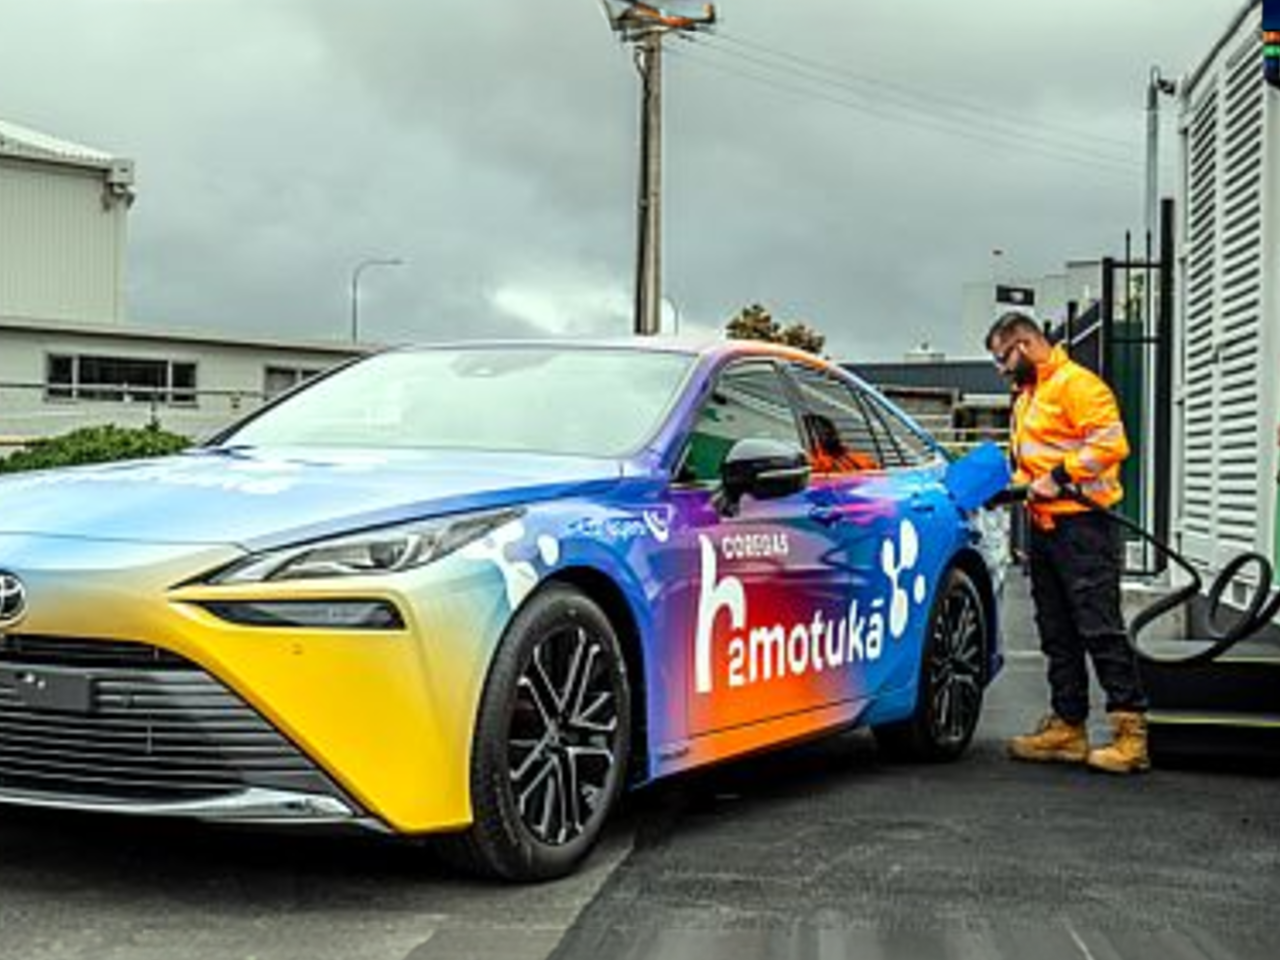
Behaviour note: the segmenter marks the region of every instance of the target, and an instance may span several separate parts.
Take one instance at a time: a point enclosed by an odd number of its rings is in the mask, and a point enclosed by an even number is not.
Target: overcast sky
[[[136,324],[313,339],[348,338],[351,270],[365,256],[401,257],[405,266],[370,269],[361,280],[361,333],[378,343],[495,335],[626,334],[631,330],[637,162],[637,78],[627,49],[612,39],[597,0],[0,0],[0,118],[136,160],[138,199],[130,214],[129,311]],[[1065,261],[1121,252],[1124,230],[1143,224],[1146,77],[1153,63],[1175,76],[1196,66],[1245,0],[722,0],[718,30],[698,43],[670,42],[666,68],[664,287],[685,328],[717,328],[743,304],[762,301],[784,320],[803,319],[828,334],[829,353],[842,359],[889,359],[924,339],[954,354],[975,352],[959,335],[963,283],[999,273],[1030,276],[1059,271]]]

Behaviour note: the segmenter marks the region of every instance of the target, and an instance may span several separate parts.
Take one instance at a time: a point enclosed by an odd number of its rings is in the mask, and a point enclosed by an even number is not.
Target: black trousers
[[[1086,662],[1087,656],[1105,693],[1107,710],[1145,711],[1147,704],[1138,673],[1136,657],[1127,640],[1120,599],[1121,543],[1119,527],[1100,512],[1087,512],[1055,518],[1055,528],[1045,531],[1032,524],[1030,550],[1032,592],[1042,650],[1047,659],[1052,708],[1059,717],[1070,723],[1083,722],[1089,713],[1089,677]]]

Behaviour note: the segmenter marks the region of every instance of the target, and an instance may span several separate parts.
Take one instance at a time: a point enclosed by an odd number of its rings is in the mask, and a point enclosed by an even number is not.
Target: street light
[[[669,308],[673,326],[672,334],[677,337],[680,332],[681,313],[677,302],[669,294],[662,294],[660,299],[663,304]]]
[[[352,271],[351,282],[350,312],[351,322],[351,341],[355,343],[359,342],[359,286],[361,275],[367,268],[379,266],[401,266],[406,262],[399,258],[366,258],[358,263]]]

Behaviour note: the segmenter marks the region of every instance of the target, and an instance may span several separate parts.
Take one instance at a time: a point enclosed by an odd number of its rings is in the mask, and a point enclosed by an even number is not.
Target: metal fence
[[[968,427],[956,426],[949,415],[916,414],[913,418],[916,422],[930,433],[942,446],[952,453],[961,456],[985,442],[993,442],[1006,449],[1009,437],[1008,427],[986,426]]]
[[[59,388],[44,383],[0,382],[0,456],[26,446],[34,440],[60,435],[79,428],[106,425],[137,428],[152,425],[197,441],[209,436],[260,407],[268,398],[264,392],[252,390],[226,390],[174,389],[130,384],[94,385],[90,393],[70,398],[59,395]]]
[[[1146,237],[1143,257],[1135,256],[1131,235],[1126,234],[1124,259],[1102,258],[1102,295],[1096,313],[1084,326],[1068,323],[1066,341],[1073,358],[1101,375],[1116,393],[1132,451],[1122,468],[1121,480],[1126,494],[1118,510],[1134,522],[1152,531],[1158,541],[1168,543],[1171,535],[1174,327],[1174,201],[1165,199],[1161,205],[1161,227],[1158,256],[1151,248],[1155,238]],[[1162,575],[1168,565],[1165,556],[1144,541],[1129,538],[1125,573],[1142,577]]]

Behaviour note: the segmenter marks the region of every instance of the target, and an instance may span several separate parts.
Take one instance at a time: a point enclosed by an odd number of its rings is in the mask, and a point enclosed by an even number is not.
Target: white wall
[[[0,321],[0,452],[22,438],[54,435],[82,426],[111,423],[123,426],[144,426],[154,416],[164,428],[199,440],[259,406],[263,400],[265,369],[270,366],[323,370],[356,353],[341,346],[230,343],[198,338],[139,333],[60,329],[55,325],[6,326]],[[46,365],[49,354],[74,354],[197,363],[197,401],[194,406],[125,402],[109,402],[47,398],[45,392]]]
[[[1262,262],[1262,348],[1263,364],[1258,373],[1264,386],[1265,402],[1261,412],[1263,428],[1261,464],[1264,508],[1262,516],[1266,519],[1270,507],[1270,522],[1265,533],[1270,533],[1271,558],[1280,582],[1280,382],[1280,311],[1280,89],[1268,88],[1265,93],[1264,166],[1263,203],[1260,215],[1263,223]]]
[[[113,198],[104,204],[104,170],[0,157],[0,316],[111,323],[124,319],[124,268],[127,204]]]

